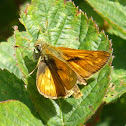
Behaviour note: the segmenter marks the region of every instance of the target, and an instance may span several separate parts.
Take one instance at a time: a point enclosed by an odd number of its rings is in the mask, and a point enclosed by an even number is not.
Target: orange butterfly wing
[[[52,98],[54,99],[58,97],[67,97],[71,95],[73,93],[71,89],[73,88],[77,80],[77,77],[74,71],[65,63],[54,56],[50,55],[48,55],[47,60],[43,61],[41,61],[38,63],[38,67],[37,76],[36,82],[38,90],[40,93],[41,94],[48,98]]]
[[[71,68],[72,69],[78,74],[82,77],[84,78],[88,78],[89,77],[94,73],[95,73],[99,70],[105,65],[108,60],[110,56],[109,52],[103,51],[95,51],[81,50],[73,49],[62,47],[57,47],[62,51],[63,55],[61,55],[63,59],[65,59]]]

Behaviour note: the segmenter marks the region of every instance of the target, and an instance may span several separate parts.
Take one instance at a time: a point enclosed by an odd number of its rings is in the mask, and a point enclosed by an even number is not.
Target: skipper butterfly
[[[36,82],[37,88],[40,94],[47,98],[55,99],[61,97],[68,97],[72,95],[76,98],[78,98],[82,96],[82,94],[78,86],[77,87],[77,82],[82,84],[86,83],[85,79],[88,78],[95,73],[101,69],[107,62],[110,56],[110,53],[105,51],[94,51],[82,50],[74,49],[63,47],[55,47],[48,44],[40,41],[36,41],[35,46],[36,48],[39,52],[39,56],[40,56],[36,67],[38,68],[36,78]]]

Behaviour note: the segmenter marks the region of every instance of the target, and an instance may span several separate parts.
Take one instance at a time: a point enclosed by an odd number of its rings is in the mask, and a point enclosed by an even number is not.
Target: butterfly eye
[[[36,45],[36,47],[37,51],[41,52],[41,48],[42,49],[40,45]]]

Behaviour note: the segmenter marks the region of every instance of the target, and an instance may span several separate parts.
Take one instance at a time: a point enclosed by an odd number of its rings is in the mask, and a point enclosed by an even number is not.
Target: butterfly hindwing
[[[51,56],[47,56],[46,60],[43,60],[38,63],[37,80],[36,85],[37,83],[37,87],[40,93],[46,97],[52,98],[54,99],[58,97],[66,97],[71,95],[72,93],[72,89],[74,86],[76,82],[77,78],[75,73],[74,72],[67,64],[55,57],[50,55]]]

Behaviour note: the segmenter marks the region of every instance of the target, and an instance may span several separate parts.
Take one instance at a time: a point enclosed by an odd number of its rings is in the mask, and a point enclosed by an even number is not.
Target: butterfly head
[[[35,45],[35,47],[38,52],[42,52],[43,49],[49,46],[49,44],[48,44],[44,41],[38,40],[37,42],[36,40],[34,47]]]

